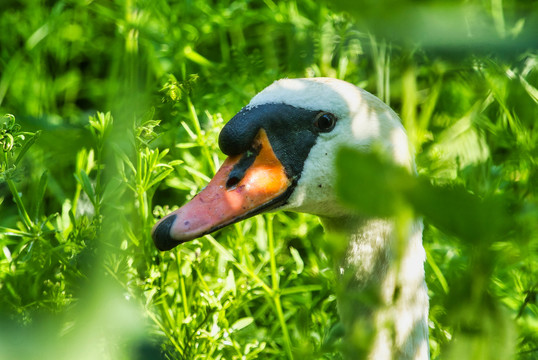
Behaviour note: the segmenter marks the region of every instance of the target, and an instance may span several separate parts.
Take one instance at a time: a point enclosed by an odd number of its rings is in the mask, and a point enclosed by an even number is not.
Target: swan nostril
[[[235,187],[241,180],[241,178],[237,176],[231,175],[226,182],[226,188],[229,189]]]

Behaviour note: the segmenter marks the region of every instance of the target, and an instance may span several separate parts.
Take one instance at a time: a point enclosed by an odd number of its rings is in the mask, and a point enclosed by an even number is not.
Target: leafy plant
[[[339,359],[342,334],[335,305],[332,255],[339,242],[325,238],[317,218],[304,214],[280,213],[251,219],[162,254],[153,247],[149,232],[156,219],[193,197],[209,180],[224,159],[217,146],[219,129],[257,92],[281,77],[334,76],[362,86],[391,105],[400,115],[417,154],[417,179],[388,166],[377,158],[343,151],[340,157],[340,174],[349,173],[398,202],[374,201],[351,191],[343,180],[340,190],[357,210],[388,214],[414,211],[424,215],[430,309],[430,345],[432,358],[535,358],[537,353],[537,240],[538,76],[536,70],[536,5],[525,1],[486,1],[467,4],[448,2],[381,1],[365,3],[300,1],[58,1],[54,2],[8,1],[0,4],[0,112],[9,113],[0,122],[0,358],[176,359],[303,358]]]

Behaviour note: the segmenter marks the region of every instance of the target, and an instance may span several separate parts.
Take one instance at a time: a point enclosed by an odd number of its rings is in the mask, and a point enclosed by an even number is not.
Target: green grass
[[[372,174],[393,171],[376,160],[351,153],[340,156],[340,175],[358,169],[345,164],[362,160],[362,175],[425,215],[424,243],[427,254],[426,273],[430,298],[430,346],[433,359],[532,359],[538,357],[538,165],[538,54],[534,41],[538,11],[534,3],[523,1],[482,1],[465,7],[445,1],[413,2],[365,2],[359,9],[344,2],[290,1],[29,1],[4,1],[0,7],[0,114],[0,139],[0,359],[159,359],[340,359],[342,335],[336,308],[332,254],[338,251],[338,240],[325,238],[317,218],[305,214],[279,213],[255,217],[162,254],[155,249],[149,234],[156,219],[194,196],[207,182],[224,159],[217,146],[219,129],[256,93],[280,77],[335,76],[364,87],[391,105],[400,115],[417,153],[418,180],[394,172],[408,187],[379,183]],[[352,205],[366,211],[400,211],[374,208],[358,199]],[[340,190],[346,191],[345,175]]]

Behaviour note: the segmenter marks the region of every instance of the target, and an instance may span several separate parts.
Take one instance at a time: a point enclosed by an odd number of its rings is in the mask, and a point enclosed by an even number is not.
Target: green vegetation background
[[[356,196],[353,176],[374,181],[380,189],[401,197],[425,218],[426,271],[430,297],[430,346],[433,359],[536,359],[538,355],[538,166],[538,93],[537,2],[520,0],[444,1],[233,1],[95,0],[25,1],[3,0],[0,6],[0,112],[5,115],[0,122],[0,359],[285,359],[339,359],[341,335],[335,301],[332,256],[338,244],[325,238],[317,218],[303,214],[277,213],[253,218],[165,253],[156,252],[149,235],[156,218],[188,200],[205,185],[223,159],[216,143],[219,130],[253,95],[280,77],[330,76],[345,79],[377,95],[399,112],[417,152],[419,180],[412,179],[351,152],[340,156],[341,192],[363,212],[386,211]],[[387,173],[405,184],[387,181]]]

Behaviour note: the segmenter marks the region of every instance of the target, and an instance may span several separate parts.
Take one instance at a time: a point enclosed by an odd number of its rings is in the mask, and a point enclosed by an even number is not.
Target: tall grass
[[[425,215],[426,272],[430,298],[430,347],[433,358],[532,359],[537,356],[538,177],[537,164],[538,77],[536,48],[531,41],[538,9],[524,1],[484,1],[465,8],[444,2],[430,2],[417,9],[412,2],[366,3],[359,10],[339,2],[291,1],[63,1],[54,2],[6,2],[0,5],[0,113],[7,114],[0,122],[0,359],[54,358],[169,359],[340,358],[342,333],[336,309],[332,259],[338,242],[325,238],[317,218],[305,214],[279,213],[255,217],[162,254],[154,248],[149,233],[156,219],[190,199],[205,185],[224,159],[217,146],[218,130],[256,93],[280,77],[329,76],[345,79],[375,93],[399,112],[417,153],[419,179],[412,183],[415,194],[403,194],[414,208]],[[442,32],[462,23],[474,24],[462,39]],[[428,22],[402,23],[406,16],[420,16],[437,24],[423,31]],[[351,171],[343,157],[341,175]],[[437,16],[449,7],[448,17]]]

